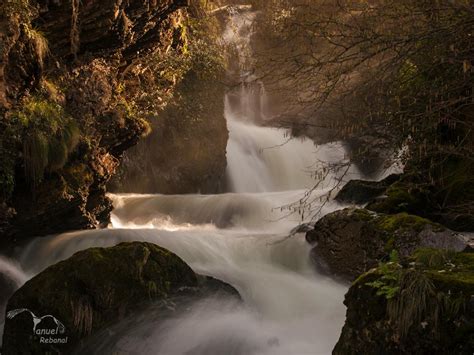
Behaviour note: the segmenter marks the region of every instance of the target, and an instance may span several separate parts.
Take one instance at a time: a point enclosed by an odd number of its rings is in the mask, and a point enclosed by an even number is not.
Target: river
[[[227,193],[215,195],[144,195],[132,194],[110,195],[114,203],[111,225],[107,229],[72,232],[33,240],[22,252],[17,261],[0,259],[0,269],[8,271],[15,288],[46,267],[70,256],[77,251],[96,246],[111,246],[124,241],[150,241],[171,250],[183,259],[198,273],[216,277],[234,286],[243,297],[243,304],[231,299],[205,299],[195,303],[189,310],[174,318],[164,322],[148,316],[133,324],[124,324],[121,330],[95,347],[97,353],[164,354],[330,354],[339,336],[344,320],[345,308],[342,302],[347,287],[316,273],[310,261],[310,246],[306,243],[304,233],[294,233],[295,227],[313,217],[309,211],[302,217],[284,206],[295,205],[304,196],[313,201],[312,210],[319,210],[318,217],[342,207],[326,197],[343,176],[331,171],[320,181],[315,173],[320,165],[342,162],[346,160],[344,146],[338,142],[317,146],[311,140],[290,139],[286,130],[255,124],[255,115],[265,115],[265,91],[247,81],[237,90],[228,91],[225,114],[230,134],[227,150]],[[241,53],[248,49],[255,13],[232,13],[224,39],[234,43]],[[343,179],[360,177],[357,169],[350,167]]]

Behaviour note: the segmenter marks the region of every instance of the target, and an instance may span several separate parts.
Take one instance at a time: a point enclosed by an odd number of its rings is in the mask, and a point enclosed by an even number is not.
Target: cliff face
[[[187,15],[184,0],[160,0],[124,1],[118,0],[57,1],[41,0],[36,1],[10,0],[1,4],[0,31],[0,187],[0,225],[1,243],[20,237],[53,233],[80,228],[90,228],[107,222],[112,205],[105,195],[105,185],[115,172],[124,151],[137,143],[140,137],[150,131],[146,119],[161,108],[149,103],[160,97],[163,106],[178,81],[174,75],[164,70],[153,74],[145,73],[171,57],[179,58],[183,54],[186,40],[183,22]]]
[[[224,116],[224,105],[226,69],[224,55],[226,49],[219,45],[222,32],[221,24],[216,17],[207,16],[204,21],[190,21],[188,28],[191,39],[186,45],[187,57],[181,63],[186,69],[174,91],[173,96],[164,110],[158,113],[157,117],[149,120],[152,127],[151,134],[125,153],[119,172],[110,187],[113,191],[143,193],[164,193],[168,194],[191,193],[216,193],[221,190],[220,185],[225,173],[226,165],[226,149],[228,137],[227,125]],[[192,18],[199,18],[196,8],[192,6],[190,12]]]

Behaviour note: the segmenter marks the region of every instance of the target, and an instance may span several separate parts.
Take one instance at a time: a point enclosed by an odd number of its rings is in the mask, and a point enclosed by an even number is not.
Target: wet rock
[[[111,248],[93,248],[76,253],[70,258],[51,266],[30,280],[13,295],[9,301],[3,339],[3,354],[58,352],[68,353],[79,345],[83,340],[151,303],[156,303],[169,312],[179,311],[181,304],[179,300],[220,292],[236,297],[238,293],[230,286],[220,281],[195,274],[178,256],[158,246],[148,243],[133,242],[120,244]],[[35,333],[33,333],[33,320],[46,315],[53,315],[38,322]],[[45,344],[44,339],[54,339],[52,344]],[[41,333],[46,332],[52,329],[53,333]]]
[[[380,181],[351,180],[340,190],[335,199],[340,202],[349,203],[359,204],[363,204],[368,202],[383,194],[389,186],[399,180],[400,175],[396,174],[393,174]]]
[[[474,292],[474,253],[457,253],[432,250],[421,250],[411,258],[411,266],[403,267],[395,263],[385,264],[361,276],[351,287],[345,297],[344,303],[347,307],[347,318],[340,337],[333,351],[334,355],[363,354],[471,354],[474,347],[474,305],[472,301]]]
[[[467,248],[469,237],[454,232],[440,225],[420,217],[403,213],[392,215],[379,214],[363,209],[345,209],[327,215],[318,221],[313,230],[306,234],[307,241],[315,246],[312,251],[312,257],[317,269],[321,272],[348,280],[352,280],[361,274],[372,268],[377,266],[379,262],[388,258],[392,250],[396,250],[401,257],[406,257],[412,254],[417,248],[428,247],[461,251]]]

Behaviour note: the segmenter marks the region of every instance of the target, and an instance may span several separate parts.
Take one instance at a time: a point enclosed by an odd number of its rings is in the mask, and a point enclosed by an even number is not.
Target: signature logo
[[[19,315],[26,312],[30,314],[32,318],[33,322],[33,334],[40,336],[40,343],[67,343],[68,339],[67,337],[50,337],[56,335],[65,334],[66,328],[62,322],[52,315],[45,315],[40,317],[36,315],[30,310],[25,308],[20,309],[15,309],[8,312],[6,316],[8,319],[12,319]],[[52,319],[56,326],[56,329],[37,329],[38,325],[45,319]],[[43,337],[42,335],[48,335],[48,338]]]

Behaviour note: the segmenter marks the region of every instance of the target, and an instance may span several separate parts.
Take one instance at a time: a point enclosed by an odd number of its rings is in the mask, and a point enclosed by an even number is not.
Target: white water
[[[9,297],[13,294],[15,290],[22,286],[28,279],[28,276],[16,262],[0,255],[0,334],[4,333],[3,332],[4,320],[4,316],[7,302]],[[2,343],[2,338],[0,336],[0,347]]]
[[[193,305],[191,309],[173,319],[158,322],[153,315],[137,315],[134,324],[126,323],[119,326],[115,337],[105,339],[94,348],[95,353],[156,354],[172,355],[185,354],[329,354],[337,340],[343,324],[345,309],[342,303],[346,287],[315,273],[310,262],[310,247],[305,241],[303,234],[288,235],[301,221],[299,215],[288,215],[288,210],[278,208],[299,200],[317,181],[312,173],[321,166],[345,160],[344,148],[339,142],[317,147],[309,140],[288,140],[288,132],[278,129],[258,126],[253,122],[257,116],[264,116],[265,92],[245,83],[235,92],[230,92],[226,100],[226,115],[230,136],[227,152],[228,165],[227,176],[231,193],[216,195],[111,195],[115,206],[110,229],[73,232],[34,240],[23,252],[20,258],[21,265],[29,274],[34,274],[80,250],[95,246],[112,246],[123,241],[146,241],[158,244],[176,253],[198,273],[213,276],[233,285],[243,297],[244,303],[237,303],[232,299],[205,299]],[[241,55],[240,62],[248,64],[249,41],[254,13],[244,15],[234,14],[225,35],[226,40],[235,43]],[[331,172],[309,196],[314,201],[326,201],[326,195],[341,177]],[[322,205],[321,216],[340,207],[331,201]],[[357,171],[351,167],[345,179],[357,177]],[[230,105],[229,98],[234,95],[234,103]],[[7,268],[0,263],[0,270]]]

